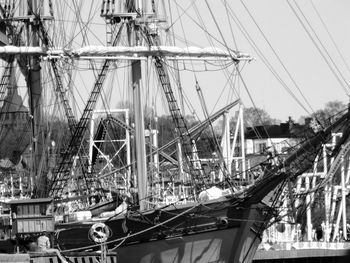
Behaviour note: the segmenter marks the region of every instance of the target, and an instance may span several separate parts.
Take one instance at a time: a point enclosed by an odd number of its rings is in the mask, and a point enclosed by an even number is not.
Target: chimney
[[[304,123],[305,121],[305,126],[310,127],[312,119],[311,117],[307,117],[306,119],[305,117]]]
[[[293,126],[294,121],[293,121],[291,116],[288,117],[289,130],[291,130]]]

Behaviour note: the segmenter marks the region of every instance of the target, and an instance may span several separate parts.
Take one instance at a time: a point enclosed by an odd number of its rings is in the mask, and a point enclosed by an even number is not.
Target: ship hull
[[[264,213],[266,206],[259,204],[246,207],[239,205],[232,206],[232,201],[202,204],[196,207],[197,211],[188,207],[166,210],[162,210],[161,215],[157,210],[137,216],[112,219],[103,222],[111,229],[111,235],[107,242],[110,251],[117,252],[119,262],[139,263],[196,262],[251,262],[257,248],[260,243],[260,236],[265,227],[262,222],[266,222],[268,216]],[[57,234],[58,245],[62,250],[77,248],[83,250],[100,249],[100,246],[91,247],[95,244],[91,239],[86,238],[92,222],[86,222],[79,224],[62,227]],[[158,219],[158,224],[149,224]]]
[[[184,236],[168,239],[136,244],[127,246],[122,246],[116,249],[118,260],[121,262],[146,263],[164,263],[168,262],[189,263],[228,262],[250,262],[260,242],[260,238],[252,231],[242,240],[245,244],[244,249],[234,248],[235,240],[238,238],[239,228],[231,228],[229,229],[213,231],[188,236]]]

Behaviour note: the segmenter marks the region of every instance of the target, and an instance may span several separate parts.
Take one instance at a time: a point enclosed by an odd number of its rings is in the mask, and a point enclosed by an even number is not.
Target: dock
[[[262,245],[255,255],[253,262],[256,263],[278,263],[282,262],[285,263],[304,263],[333,262],[335,263],[350,262],[350,242],[336,242],[332,243],[324,242],[297,242],[293,243],[278,243],[271,246]]]

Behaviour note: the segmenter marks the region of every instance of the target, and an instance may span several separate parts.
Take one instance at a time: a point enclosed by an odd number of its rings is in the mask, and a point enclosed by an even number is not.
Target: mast
[[[135,118],[135,133],[134,135],[136,147],[134,152],[136,153],[136,171],[139,203],[141,211],[146,209],[147,183],[146,149],[145,144],[144,111],[143,113],[144,106],[141,82],[142,77],[141,68],[141,62],[142,58],[130,61],[131,69],[130,76]],[[141,0],[132,0],[125,3],[126,4],[117,5],[113,2],[107,1],[102,1],[101,16],[105,18],[108,32],[107,35],[112,36],[117,24],[121,22],[127,24],[127,39],[129,47],[140,47],[142,43],[141,26],[143,18],[143,5]]]
[[[32,147],[33,161],[34,161],[32,170],[35,176],[38,166],[39,160],[36,156],[41,153],[42,145],[40,141],[41,139],[39,136],[40,127],[42,115],[42,88],[41,83],[40,64],[39,55],[32,55],[29,59],[29,64],[27,84],[28,85],[30,97],[29,98],[30,110],[32,117]],[[27,25],[28,29],[28,46],[39,47],[40,45],[38,34],[38,29],[37,25],[38,21],[35,19],[28,19]],[[28,12],[28,18],[36,16],[38,11],[38,5],[37,0],[30,0],[27,2]]]
[[[42,91],[41,85],[40,66],[39,56],[34,55],[30,57],[29,79],[30,97],[30,105],[32,113],[33,119],[33,138],[36,138],[38,133],[40,120],[41,119],[42,111],[41,97]],[[35,47],[39,46],[39,39],[37,33],[37,29],[35,25],[35,20],[28,25],[29,29],[29,46]],[[28,0],[28,16],[34,16],[35,12],[37,9],[37,0]],[[34,148],[37,148],[37,143],[34,139]]]
[[[133,100],[135,119],[135,141],[136,146],[135,150],[136,154],[136,171],[138,191],[138,196],[140,208],[141,211],[146,209],[147,183],[146,151],[145,142],[144,114],[143,107],[144,109],[141,82],[142,75],[141,70],[141,60],[134,60],[130,62],[131,64],[131,71],[130,75],[131,79],[131,85]],[[136,22],[137,17],[142,16],[143,8],[142,1],[138,0],[131,0],[126,5],[119,6],[119,9],[115,10],[115,5],[112,3],[103,1],[102,3],[101,16],[105,17],[107,25],[112,25],[121,21],[127,25],[127,35],[128,45],[131,47],[141,46],[142,42],[142,39],[140,27]],[[108,11],[112,9],[112,13]],[[110,31],[110,35],[114,34]],[[111,26],[111,27],[113,31],[113,26]]]
[[[135,129],[136,151],[137,174],[138,188],[138,194],[140,209],[141,211],[146,209],[147,183],[146,151],[145,146],[145,137],[144,118],[142,94],[141,85],[141,60],[137,60],[132,62],[132,91],[134,104],[135,122]],[[139,46],[141,43],[141,39],[139,36],[140,31],[138,26],[133,23],[128,31],[128,35],[129,41],[130,46]],[[140,10],[142,13],[142,2],[135,0],[136,10]]]
[[[135,129],[136,151],[137,174],[138,188],[138,194],[139,198],[140,210],[145,210],[146,206],[145,199],[147,195],[147,178],[146,155],[145,142],[144,123],[143,102],[142,98],[141,85],[141,62],[138,60],[132,63],[132,85],[134,105],[135,119]]]

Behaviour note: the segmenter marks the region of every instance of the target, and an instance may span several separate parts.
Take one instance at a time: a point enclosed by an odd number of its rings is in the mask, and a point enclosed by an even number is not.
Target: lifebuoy
[[[97,243],[101,243],[105,242],[109,238],[111,233],[109,227],[103,223],[94,223],[96,224],[92,225],[89,231],[89,236],[93,241]]]

